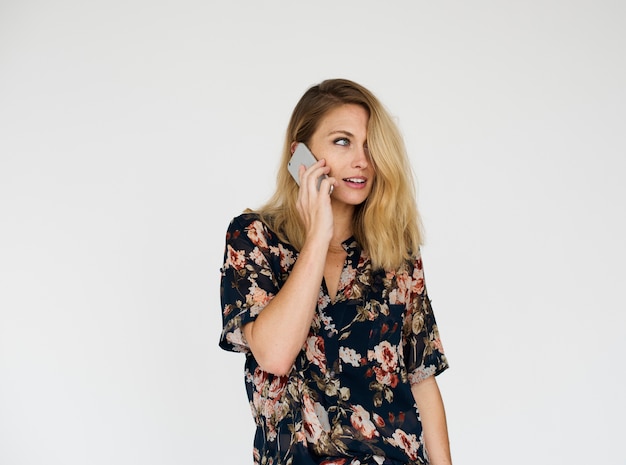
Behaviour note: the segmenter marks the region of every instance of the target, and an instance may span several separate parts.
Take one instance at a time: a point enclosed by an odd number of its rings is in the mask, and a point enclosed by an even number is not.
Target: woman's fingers
[[[319,187],[318,191],[321,193],[328,193],[329,197],[331,195],[334,189],[335,178],[333,177],[325,176],[324,178],[318,181],[318,185]]]
[[[328,173],[330,172],[330,168],[325,165],[325,160],[323,159],[317,162],[309,167],[308,169],[303,166],[300,167],[300,186],[314,187],[319,192],[322,180],[328,177]]]
[[[326,236],[330,230],[332,234],[333,222],[333,217],[330,199],[331,189],[336,179],[327,176],[330,170],[325,164],[325,160],[320,160],[306,170],[303,165],[299,170],[300,186],[298,196],[297,207],[308,232],[307,235],[311,234],[316,235],[321,234]]]

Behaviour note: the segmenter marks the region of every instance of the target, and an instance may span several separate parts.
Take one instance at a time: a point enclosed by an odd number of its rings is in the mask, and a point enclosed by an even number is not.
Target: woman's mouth
[[[361,188],[365,187],[367,180],[366,178],[362,177],[351,177],[347,178],[344,178],[343,181],[351,187],[354,188]]]

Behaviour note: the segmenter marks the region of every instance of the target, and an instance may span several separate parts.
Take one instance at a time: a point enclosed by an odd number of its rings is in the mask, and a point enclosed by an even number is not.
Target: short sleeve
[[[248,353],[249,348],[242,329],[245,324],[255,320],[260,312],[278,292],[278,285],[276,277],[271,265],[271,257],[274,248],[270,247],[267,238],[272,234],[259,219],[250,219],[249,215],[242,215],[231,222],[227,231],[224,256],[224,263],[221,269],[221,282],[220,289],[223,327],[219,344],[223,350]]]
[[[440,374],[449,367],[443,348],[434,314],[425,284],[421,255],[418,255],[413,264],[412,271],[410,294],[408,303],[408,311],[403,330],[404,356],[410,383],[415,384],[431,376]]]

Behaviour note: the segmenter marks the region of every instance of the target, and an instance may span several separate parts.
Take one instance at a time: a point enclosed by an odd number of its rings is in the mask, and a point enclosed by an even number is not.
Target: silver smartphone
[[[308,169],[312,165],[318,161],[305,144],[300,142],[298,143],[294,152],[288,164],[288,170],[297,183],[300,184],[299,177],[299,168],[302,164]],[[328,176],[324,175],[318,178],[317,188],[319,189],[322,180]]]

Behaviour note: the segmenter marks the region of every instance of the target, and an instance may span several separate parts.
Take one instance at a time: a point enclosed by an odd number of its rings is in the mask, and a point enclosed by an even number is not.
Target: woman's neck
[[[354,209],[347,210],[347,209],[342,212],[338,212],[334,211],[334,219],[333,234],[328,248],[339,248],[343,249],[342,243],[353,235],[353,217]]]

